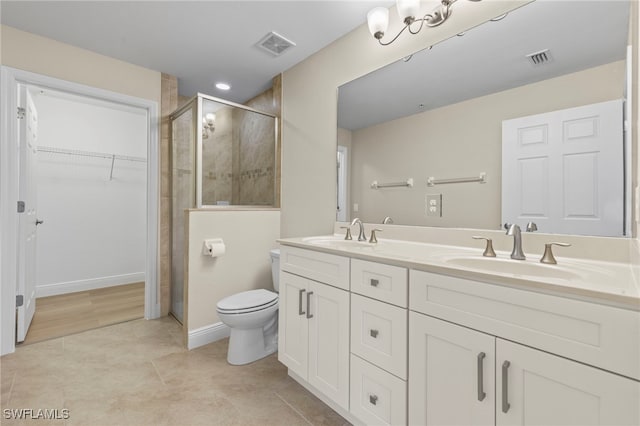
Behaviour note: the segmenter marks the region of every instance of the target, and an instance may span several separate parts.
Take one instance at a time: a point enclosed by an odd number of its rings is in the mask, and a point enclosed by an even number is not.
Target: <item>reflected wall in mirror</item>
[[[496,19],[339,87],[338,116],[338,146],[348,159],[342,171],[344,191],[338,190],[338,197],[346,200],[338,209],[338,219],[347,221],[357,217],[367,222],[379,223],[388,215],[396,224],[493,229],[500,229],[502,220],[502,122],[507,120],[624,98],[627,85],[627,55],[629,12],[629,1],[536,1],[512,12],[503,19]],[[470,182],[428,186],[427,179],[476,178],[486,173],[486,183]],[[626,179],[624,159],[620,158],[607,172],[619,175],[621,197],[629,197],[622,187]],[[403,186],[373,189],[370,184],[399,183],[413,178],[413,187]],[[442,204],[433,211],[426,197],[440,199]],[[571,233],[571,230],[543,228],[539,232]],[[624,145],[624,140],[610,140],[611,144]],[[514,220],[522,225],[528,221],[522,217]],[[624,218],[625,207],[616,213]],[[545,52],[533,58],[526,55]],[[622,229],[610,235],[623,235]]]

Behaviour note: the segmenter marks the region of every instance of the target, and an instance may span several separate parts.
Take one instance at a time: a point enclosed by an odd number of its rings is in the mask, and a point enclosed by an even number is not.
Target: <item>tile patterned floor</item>
[[[182,347],[181,326],[170,317],[152,321],[138,320],[21,347],[14,353],[0,358],[0,374],[1,396],[0,425],[23,424],[42,425],[198,425],[347,425],[346,421],[289,377],[275,355],[242,367],[231,366],[226,361],[227,339],[190,351]],[[63,409],[69,409],[69,418],[65,420],[8,420],[6,409],[34,409],[57,409],[61,418]]]

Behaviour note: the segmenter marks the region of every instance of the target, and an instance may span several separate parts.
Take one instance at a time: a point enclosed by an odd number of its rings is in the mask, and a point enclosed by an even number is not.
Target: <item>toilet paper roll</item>
[[[204,241],[203,251],[203,255],[209,256],[214,258],[222,256],[226,253],[226,247],[222,239],[209,239]]]

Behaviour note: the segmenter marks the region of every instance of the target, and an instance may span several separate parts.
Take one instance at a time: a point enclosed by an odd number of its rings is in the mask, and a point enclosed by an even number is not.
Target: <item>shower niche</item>
[[[185,242],[184,223],[185,210],[192,208],[224,208],[228,206],[245,207],[249,206],[274,207],[278,205],[276,184],[277,148],[277,117],[273,114],[199,93],[170,115],[171,134],[172,210],[172,314],[182,322],[183,311],[184,247]]]

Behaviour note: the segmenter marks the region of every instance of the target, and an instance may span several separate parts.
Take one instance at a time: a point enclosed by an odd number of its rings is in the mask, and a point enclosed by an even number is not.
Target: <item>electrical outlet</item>
[[[354,203],[353,206],[352,210],[354,211],[352,212],[357,212],[359,211],[359,207],[358,203]]]
[[[426,203],[425,212],[426,216],[431,217],[442,217],[442,194],[427,194],[425,199]]]

